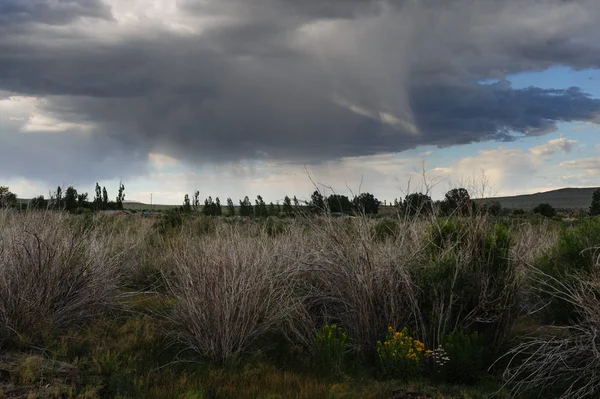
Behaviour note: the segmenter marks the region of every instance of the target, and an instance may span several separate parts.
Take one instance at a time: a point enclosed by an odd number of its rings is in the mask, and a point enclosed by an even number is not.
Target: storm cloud
[[[424,145],[449,146],[490,140],[503,142],[553,132],[560,121],[599,121],[600,101],[577,88],[554,90],[538,88],[513,89],[505,76],[524,71],[540,71],[558,65],[576,68],[600,68],[600,7],[596,0],[422,0],[186,0],[182,1],[52,0],[11,0],[0,3],[0,90],[6,95],[43,99],[36,111],[69,127],[64,133],[22,134],[28,120],[8,122],[0,117],[0,146],[11,149],[11,157],[0,157],[0,168],[7,172],[16,161],[15,175],[25,169],[30,176],[46,178],[48,171],[35,165],[52,161],[32,147],[46,142],[47,148],[74,152],[92,167],[77,173],[118,173],[119,167],[141,174],[143,157],[153,151],[187,161],[216,163],[258,159],[316,163],[345,157],[398,152]],[[89,135],[75,136],[79,125],[89,127]]]

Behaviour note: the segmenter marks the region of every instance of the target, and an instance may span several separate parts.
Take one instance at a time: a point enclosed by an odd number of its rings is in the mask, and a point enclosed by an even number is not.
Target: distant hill
[[[477,200],[480,202],[499,201],[503,209],[504,208],[529,210],[541,203],[547,203],[557,209],[584,209],[589,207],[591,202],[593,192],[600,187],[588,187],[584,188],[567,188],[532,194],[503,197],[496,197]]]
[[[170,205],[154,204],[152,205],[135,201],[124,201],[123,206],[125,209],[134,210],[166,210],[176,208],[180,205]]]
[[[139,201],[135,201],[125,200],[124,199],[123,204],[142,204],[143,206],[143,203]]]

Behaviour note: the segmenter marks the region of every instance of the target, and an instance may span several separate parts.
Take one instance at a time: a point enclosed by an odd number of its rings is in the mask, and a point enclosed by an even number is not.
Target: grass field
[[[597,283],[598,253],[587,249],[600,247],[600,219],[582,219],[569,227],[557,222],[534,219],[495,219],[487,217],[391,219],[308,217],[256,219],[166,215],[159,219],[78,216],[57,212],[0,212],[0,398],[466,398],[516,398],[598,398],[600,362],[595,356],[594,331],[600,327],[600,304],[593,291]]]

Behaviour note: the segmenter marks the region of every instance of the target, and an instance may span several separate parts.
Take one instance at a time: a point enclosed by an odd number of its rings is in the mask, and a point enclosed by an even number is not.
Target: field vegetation
[[[44,210],[0,211],[0,398],[483,398],[595,398],[600,396],[600,359],[597,332],[600,328],[600,221],[596,215],[567,224],[545,217],[504,217],[464,204],[464,193],[454,192],[448,198],[449,208],[439,213],[421,197],[411,197],[403,213],[376,219],[365,212],[339,217],[307,207],[290,206],[280,217],[211,216],[199,212],[167,213],[156,219],[132,215],[126,217]]]

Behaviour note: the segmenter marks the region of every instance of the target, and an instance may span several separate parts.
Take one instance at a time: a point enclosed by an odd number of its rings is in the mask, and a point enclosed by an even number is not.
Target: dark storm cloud
[[[511,141],[517,137],[514,133],[530,136],[541,135],[555,130],[555,123],[582,120],[593,120],[597,117],[600,106],[600,99],[593,99],[575,87],[564,90],[546,90],[533,87],[517,90],[512,89],[506,82],[490,85],[414,87],[411,97],[415,113],[420,118],[417,122],[424,134],[424,141],[441,146],[474,142],[486,140]]]
[[[588,97],[581,89],[549,90],[534,88],[515,90],[505,81],[490,86],[477,83],[485,78],[502,78],[511,73],[544,69],[554,65],[588,68],[600,68],[600,5],[594,0],[567,1],[497,0],[416,1],[406,0],[259,0],[179,1],[183,23],[201,26],[208,20],[219,20],[195,35],[175,33],[158,18],[136,30],[119,25],[117,11],[98,1],[40,1],[11,1],[0,7],[0,26],[13,24],[0,39],[0,90],[48,97],[43,110],[60,120],[97,125],[96,142],[67,148],[81,154],[96,146],[106,155],[132,152],[137,163],[150,151],[162,152],[194,162],[216,162],[246,159],[277,159],[295,162],[316,162],[343,157],[400,151],[422,145],[448,146],[488,140],[509,141],[523,135],[540,135],[553,130],[559,121],[595,121],[600,113],[600,100]],[[96,28],[76,23],[79,16],[111,18],[111,11],[115,19]],[[70,22],[70,30],[47,30],[45,24],[64,25]],[[25,150],[29,135],[11,139],[21,143],[16,152]],[[67,136],[56,135],[56,144]],[[126,162],[120,155],[114,162]]]
[[[140,175],[148,171],[146,163],[147,153],[134,147],[118,147],[109,137],[98,135],[91,138],[76,131],[57,132],[25,133],[21,132],[14,126],[1,126],[0,131],[0,147],[2,155],[0,162],[1,178],[20,177],[40,179],[53,184],[71,184],[75,185],[92,183],[91,179],[100,180],[118,177],[123,178]]]
[[[110,9],[100,0],[3,0],[0,3],[0,27],[10,25],[14,25],[32,22],[36,22],[53,25],[62,25],[80,17],[111,18]]]

